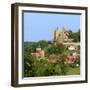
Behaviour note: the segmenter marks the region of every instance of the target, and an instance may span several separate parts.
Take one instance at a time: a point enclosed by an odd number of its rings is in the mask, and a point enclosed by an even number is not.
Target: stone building
[[[68,42],[73,42],[71,41],[73,40],[68,37],[69,36],[69,32],[68,29],[65,28],[61,29],[57,27],[54,31],[53,34],[53,41],[55,44]]]
[[[39,45],[36,49],[36,52],[31,53],[31,55],[37,57],[38,58],[42,58],[42,60],[45,56],[44,49],[43,51]]]

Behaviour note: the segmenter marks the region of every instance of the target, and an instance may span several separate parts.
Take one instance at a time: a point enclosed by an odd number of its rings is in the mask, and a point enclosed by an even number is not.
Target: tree
[[[34,77],[39,76],[46,76],[57,75],[61,75],[61,69],[59,64],[54,64],[50,63],[46,60],[42,60],[38,61],[34,66],[33,64],[32,72]]]
[[[70,29],[69,34],[69,38],[72,38],[74,42],[80,42],[80,30],[79,28],[77,32],[72,32]]]
[[[38,46],[39,44],[42,49],[43,49],[48,46],[48,42],[44,40],[39,40],[41,41],[37,42]]]
[[[36,60],[37,61],[36,57],[32,56],[31,53],[32,51],[33,53],[36,49],[37,45],[36,43],[29,43],[31,44],[26,44],[24,47],[24,76],[26,77],[33,76],[32,70],[33,66],[33,64]]]
[[[62,44],[54,45],[53,43],[50,47],[49,46],[45,52],[47,56],[48,54],[48,56],[52,54],[58,54],[56,55],[61,54],[67,50],[67,48]]]
[[[69,38],[72,38],[72,32],[73,34],[72,30],[69,30]]]

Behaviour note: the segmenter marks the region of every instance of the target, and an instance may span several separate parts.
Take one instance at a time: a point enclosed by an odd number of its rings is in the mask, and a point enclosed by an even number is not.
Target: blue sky
[[[42,13],[28,12],[24,12],[24,41],[34,41],[36,42],[40,40],[52,40],[53,37],[52,37],[54,29],[57,27],[61,28],[62,29],[64,27],[69,29],[73,31],[73,32],[77,31],[80,27],[80,15],[64,14],[56,14],[48,13],[50,14],[46,13]]]

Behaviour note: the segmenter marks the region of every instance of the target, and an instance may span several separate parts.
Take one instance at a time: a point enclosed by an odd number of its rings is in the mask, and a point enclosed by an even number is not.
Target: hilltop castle
[[[64,27],[61,31],[61,29],[57,27],[54,31],[53,34],[53,42],[56,44],[64,43],[68,42],[72,42],[73,39],[70,39],[69,36],[69,30],[65,28]]]

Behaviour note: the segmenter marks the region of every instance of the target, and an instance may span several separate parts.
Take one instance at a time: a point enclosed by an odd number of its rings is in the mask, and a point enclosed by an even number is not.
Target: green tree
[[[67,50],[66,46],[65,46],[62,44],[55,45],[53,43],[51,46],[47,48],[45,52],[47,56],[48,54],[48,56],[52,54],[58,54],[56,55],[61,54]]]
[[[74,42],[80,42],[80,30],[79,28],[77,32],[72,32],[70,29],[69,34],[69,38],[72,38]]]
[[[38,46],[39,44],[42,49],[43,49],[48,46],[48,42],[44,40],[39,40],[41,41],[37,42]]]

